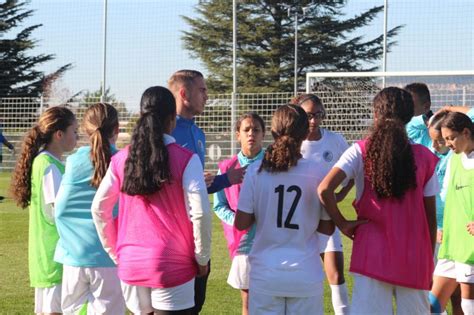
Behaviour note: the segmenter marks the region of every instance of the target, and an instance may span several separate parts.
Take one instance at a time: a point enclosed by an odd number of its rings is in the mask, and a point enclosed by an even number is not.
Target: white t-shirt
[[[355,143],[347,149],[335,165],[334,167],[341,169],[346,175],[348,179],[354,179],[356,188],[356,200],[359,200],[364,190],[364,163],[361,149],[357,143]],[[434,173],[424,187],[424,196],[435,196],[439,191],[439,185],[437,177],[436,172],[432,172]]]
[[[324,175],[315,161],[300,159],[297,165],[286,172],[277,173],[257,172],[262,161],[256,162],[248,167],[242,186],[238,205],[238,209],[243,212],[255,215],[256,225],[256,234],[253,246],[249,254],[250,268],[250,291],[273,296],[296,297],[308,297],[316,295],[318,286],[323,279],[323,273],[319,256],[318,237],[316,232],[320,219],[329,220],[329,216],[322,209],[316,190]]]
[[[62,175],[58,167],[54,164],[50,164],[45,170],[42,180],[43,202],[43,213],[45,217],[50,223],[54,223],[54,203],[56,199],[57,194],[60,188],[60,184],[62,179]],[[46,154],[61,163],[63,163],[48,151],[43,151],[38,154]]]
[[[322,135],[321,139],[314,141],[309,141],[307,140],[303,141],[301,148],[301,152],[304,158],[314,160],[318,162],[323,174],[327,174],[334,165],[349,146],[348,144],[342,135],[332,132],[326,129],[320,128],[320,131]]]

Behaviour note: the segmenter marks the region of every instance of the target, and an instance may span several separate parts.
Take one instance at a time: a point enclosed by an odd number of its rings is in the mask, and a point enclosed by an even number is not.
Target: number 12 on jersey
[[[296,194],[294,197],[293,201],[285,220],[283,228],[294,229],[299,229],[299,225],[291,222],[293,216],[298,204],[302,194],[302,191],[300,187],[295,185],[292,185],[287,188],[286,192],[291,193],[295,192]],[[284,205],[285,189],[284,185],[280,185],[275,188],[275,191],[278,195],[278,202],[277,225],[278,228],[282,228],[283,206]]]

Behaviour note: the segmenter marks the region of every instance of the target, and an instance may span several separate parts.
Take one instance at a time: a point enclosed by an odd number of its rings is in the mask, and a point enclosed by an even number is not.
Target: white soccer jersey
[[[323,168],[322,174],[327,174],[334,165],[349,146],[348,144],[342,135],[335,133],[323,128],[320,129],[322,135],[321,139],[316,141],[309,141],[307,140],[303,141],[301,148],[301,152],[304,158],[314,160],[319,162],[319,168]]]
[[[301,148],[301,152],[304,158],[316,161],[318,164],[318,169],[323,176],[327,175],[327,174],[349,146],[343,136],[320,127],[321,139],[313,141],[309,141],[307,140],[303,141]],[[319,239],[320,254],[327,252],[343,251],[342,243],[339,230],[338,231],[337,227],[333,235],[329,236],[318,233]],[[344,180],[343,186],[347,185],[348,180]]]
[[[256,235],[249,257],[251,267],[250,272],[250,291],[274,296],[295,297],[305,297],[317,295],[318,285],[324,278],[319,256],[318,239],[316,231],[321,217],[329,221],[329,216],[322,209],[316,190],[324,175],[315,161],[300,159],[297,165],[286,172],[277,173],[257,172],[261,162],[256,162],[248,167],[241,190],[238,206],[239,211],[254,214],[256,221]]]

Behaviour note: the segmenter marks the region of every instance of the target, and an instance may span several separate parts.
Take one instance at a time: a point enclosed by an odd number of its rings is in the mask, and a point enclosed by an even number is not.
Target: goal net
[[[306,92],[315,94],[320,97],[327,111],[327,116],[323,123],[324,127],[341,134],[350,142],[363,138],[368,129],[372,123],[372,101],[375,95],[385,86],[396,86],[402,88],[406,85],[415,82],[421,82],[427,84],[431,95],[432,109],[434,111],[447,104],[474,107],[474,71],[458,71],[456,72],[330,72],[307,73],[306,78]]]

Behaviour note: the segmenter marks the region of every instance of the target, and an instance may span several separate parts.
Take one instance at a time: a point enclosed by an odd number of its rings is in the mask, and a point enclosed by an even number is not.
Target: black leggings
[[[207,283],[209,275],[211,271],[211,263],[210,260],[208,264],[209,268],[209,271],[207,275],[203,277],[196,277],[195,280],[195,305],[193,309],[192,310],[192,315],[196,315],[200,313],[203,307],[205,301],[206,295]]]
[[[188,309],[183,310],[175,311],[155,310],[153,314],[158,315],[192,315],[193,313],[193,308],[190,308]]]

